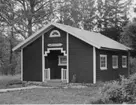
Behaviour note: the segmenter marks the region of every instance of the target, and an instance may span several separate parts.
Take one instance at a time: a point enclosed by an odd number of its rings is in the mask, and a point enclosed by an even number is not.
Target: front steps
[[[61,87],[65,85],[66,85],[66,79],[65,81],[63,80],[64,81],[55,79],[53,80],[48,80],[45,82],[45,86],[46,85],[53,87]]]

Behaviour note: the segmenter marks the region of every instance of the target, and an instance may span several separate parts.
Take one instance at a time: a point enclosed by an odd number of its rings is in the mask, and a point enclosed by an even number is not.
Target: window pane
[[[67,57],[65,56],[59,56],[59,64],[62,65],[66,65],[67,63]]]
[[[107,61],[107,56],[105,55],[100,55],[100,67],[101,69],[105,69],[107,66],[107,62],[106,59]]]
[[[122,67],[127,67],[127,56],[122,56]]]

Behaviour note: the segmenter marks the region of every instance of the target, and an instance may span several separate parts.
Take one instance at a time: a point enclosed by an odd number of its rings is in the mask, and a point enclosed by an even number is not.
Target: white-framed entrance
[[[47,48],[47,51],[44,52],[44,57],[43,55],[44,59],[43,57],[44,62],[43,60],[44,64],[44,72],[43,70],[44,76],[43,74],[44,78],[44,82],[47,81],[55,80],[56,79],[57,80],[61,80],[63,82],[68,82],[68,78],[69,80],[68,75],[68,62],[67,64],[68,60],[68,54],[66,53],[67,52],[62,49],[64,48]],[[57,79],[51,75],[53,74],[53,69],[51,67],[46,67],[47,63],[46,65],[47,59],[49,60],[50,56],[51,53],[52,55],[54,51],[55,53],[53,54],[55,54],[53,58],[52,56],[54,55],[51,56],[53,60],[54,59],[57,58],[55,56],[58,51],[61,53],[61,57],[59,54],[57,55],[58,57],[57,61],[60,62],[59,59],[59,55],[61,59],[62,56],[65,56],[66,58],[66,66],[65,64],[66,67],[65,68],[61,67],[65,65],[59,65],[59,62],[58,65],[61,69],[59,73],[59,70],[58,73],[54,73],[56,76],[58,76],[60,75],[61,77],[60,78],[58,77],[57,78]],[[57,71],[57,66],[56,69]],[[52,71],[50,70],[52,69]],[[55,69],[54,71],[55,72]]]

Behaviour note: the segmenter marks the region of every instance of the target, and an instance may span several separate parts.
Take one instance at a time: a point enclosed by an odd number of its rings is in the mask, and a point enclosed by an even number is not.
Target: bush
[[[129,79],[122,77],[124,76],[122,76],[120,81],[114,81],[103,84],[105,85],[101,88],[100,87],[99,93],[101,94],[92,101],[89,103],[96,104],[114,104],[112,103],[118,104],[127,103],[131,104],[136,103],[136,74],[133,75],[128,78]]]
[[[129,66],[130,70],[130,74],[132,74],[136,73],[136,58],[130,58],[129,61],[130,62]]]
[[[75,73],[72,77],[72,78],[71,82],[74,83],[76,83],[77,80],[76,75]]]

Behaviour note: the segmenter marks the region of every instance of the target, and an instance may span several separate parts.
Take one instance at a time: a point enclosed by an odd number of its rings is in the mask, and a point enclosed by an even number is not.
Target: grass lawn
[[[8,88],[17,87],[21,87],[22,86],[20,78],[20,75],[11,76],[11,75],[6,76],[0,75],[0,89]],[[12,84],[18,84],[16,85],[10,85]]]
[[[83,88],[52,88],[54,89],[48,88],[38,88],[27,90],[16,91],[4,93],[0,93],[0,104],[83,104],[87,102],[89,100],[93,98],[98,95],[99,95],[98,90],[100,86],[98,85],[93,85]],[[16,77],[0,78],[0,83],[1,81],[4,85],[4,81],[6,81],[6,83],[14,80],[16,81],[17,79],[17,75]],[[1,84],[0,87],[2,87]]]

